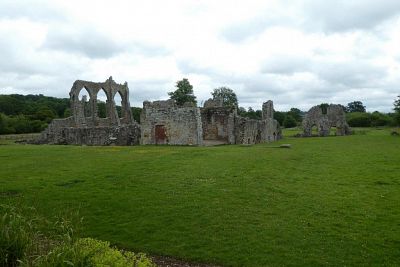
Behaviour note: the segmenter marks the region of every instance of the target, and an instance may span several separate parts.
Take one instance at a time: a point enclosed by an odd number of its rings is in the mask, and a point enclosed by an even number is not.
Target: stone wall
[[[311,108],[307,113],[303,121],[303,136],[308,137],[313,136],[312,127],[316,126],[317,130],[317,136],[329,136],[332,127],[336,127],[336,135],[347,135],[351,133],[351,130],[347,123],[345,113],[343,107],[339,105],[332,104],[326,107],[326,113],[319,105]]]
[[[214,140],[223,141],[228,144],[255,144],[265,142],[272,142],[280,139],[282,135],[279,123],[273,119],[273,102],[270,100],[264,103],[262,107],[263,112],[263,116],[262,120],[258,120],[246,118],[239,116],[234,108],[226,107],[222,107],[222,102],[209,100],[205,104],[201,111],[203,131],[203,136],[204,140]]]
[[[44,131],[36,142],[36,143],[41,144],[75,145],[94,145],[98,146],[111,145],[119,145],[123,146],[128,145],[139,145],[140,135],[140,128],[138,124],[125,125],[113,127],[108,126],[86,127],[61,127],[54,125],[51,123],[48,128]]]
[[[201,117],[199,108],[189,104],[185,104],[184,107],[178,107],[173,100],[167,100],[165,101],[157,101],[151,102],[145,101],[143,104],[143,109],[141,115],[141,144],[159,144],[182,145],[202,145],[203,143]]]
[[[258,120],[240,117],[238,115],[235,119],[235,144],[255,144],[265,142],[271,142],[276,141],[282,138],[282,135],[279,123],[275,120],[270,118],[262,120]]]
[[[233,108],[219,107],[205,107],[201,109],[201,113],[203,136],[203,140],[215,140],[222,141],[229,144],[235,144],[235,138],[234,134],[235,118],[236,112]]]
[[[123,84],[117,84],[111,77],[104,82],[99,83],[88,81],[78,80],[74,82],[70,92],[70,102],[73,116],[65,119],[54,119],[34,143],[45,144],[99,145],[135,145],[139,144],[140,136],[140,126],[133,119],[129,102],[129,89],[126,82]],[[102,89],[107,96],[106,107],[107,118],[99,118],[97,111],[97,95]],[[123,117],[119,118],[114,99],[116,94],[120,94],[122,101],[121,112]],[[88,102],[86,96],[79,100],[79,95],[82,90],[86,90],[90,97]]]

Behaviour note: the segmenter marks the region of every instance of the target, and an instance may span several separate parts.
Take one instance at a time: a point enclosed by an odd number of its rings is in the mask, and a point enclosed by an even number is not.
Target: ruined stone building
[[[209,142],[216,141],[221,144],[254,144],[264,142],[275,141],[281,138],[281,132],[279,124],[273,117],[273,104],[271,100],[263,104],[263,119],[259,120],[244,118],[238,115],[235,108],[227,107],[223,107],[222,102],[217,100],[210,100],[206,101],[203,108],[187,105],[179,107],[171,100],[150,102],[144,101],[141,117],[141,144],[160,144],[199,145]]]
[[[129,89],[127,83],[121,84],[117,84],[111,77],[103,83],[97,83],[88,81],[78,80],[74,82],[70,92],[70,100],[72,116],[64,119],[56,119],[51,122],[46,130],[41,135],[38,141],[40,143],[58,144],[95,145],[108,145],[112,144],[119,145],[134,145],[139,144],[140,132],[140,127],[133,119],[129,99]],[[104,92],[107,98],[106,103],[106,118],[100,118],[98,112],[98,101],[97,96],[100,91]],[[121,98],[121,114],[118,113],[116,104],[114,99],[117,93]],[[79,95],[82,90],[86,90],[89,100],[86,95],[79,99]]]
[[[155,144],[186,145],[202,145],[208,142],[215,142],[219,144],[253,144],[278,140],[282,137],[279,123],[273,119],[273,104],[271,100],[263,104],[263,113],[262,120],[255,120],[239,116],[235,108],[223,107],[222,102],[218,100],[207,100],[203,108],[187,103],[182,106],[177,106],[173,100],[144,102],[140,120],[141,125],[134,121],[129,102],[129,89],[127,83],[118,84],[111,78],[101,83],[79,80],[75,81],[70,92],[70,99],[72,116],[64,119],[56,119],[51,122],[46,130],[41,133],[36,143],[90,145],[122,145]],[[98,95],[102,90],[106,96],[106,116],[103,118],[99,116],[98,107]],[[121,106],[119,114],[115,100],[117,93],[121,98]],[[86,90],[88,95],[78,99],[82,90]]]
[[[143,104],[143,108],[140,119],[141,123],[141,144],[152,144],[191,145],[203,145],[201,118],[200,115],[200,109],[194,105],[188,104],[183,107],[178,107],[173,100],[167,100],[165,101],[157,101],[151,102],[145,101]]]
[[[320,105],[312,107],[307,113],[303,121],[303,127],[304,131],[303,136],[308,137],[313,136],[312,129],[315,125],[317,129],[317,136],[329,136],[332,127],[336,127],[336,135],[347,135],[351,133],[350,127],[347,123],[345,113],[343,107],[339,105],[331,104],[325,108],[320,106]]]

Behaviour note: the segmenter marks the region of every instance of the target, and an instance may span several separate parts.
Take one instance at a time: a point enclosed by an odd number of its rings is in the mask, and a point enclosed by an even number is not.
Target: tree
[[[287,112],[287,115],[291,115],[295,120],[297,123],[301,123],[302,121],[302,111],[300,109],[296,108],[291,108],[290,111]]]
[[[196,97],[193,92],[193,87],[185,77],[181,81],[177,81],[176,86],[176,90],[172,92],[167,92],[170,97],[170,99],[173,99],[178,106],[183,106],[184,103],[188,102],[192,103],[197,104]]]
[[[215,88],[211,94],[212,94],[214,100],[217,99],[221,99],[224,107],[233,107],[237,108],[238,106],[238,102],[237,97],[234,91],[231,89],[227,87],[218,87],[220,88]]]
[[[283,124],[285,117],[286,112],[285,114],[285,112],[275,111],[274,114],[274,119],[278,121],[280,125],[284,125]]]
[[[394,103],[395,118],[397,125],[400,125],[400,96],[398,96]]]
[[[366,112],[366,108],[361,101],[354,101],[349,103],[348,103],[346,108],[346,112],[350,113],[353,112]]]
[[[288,114],[287,113],[283,122],[283,126],[286,128],[291,128],[296,126],[297,125],[296,121],[293,117],[292,115]]]
[[[6,126],[5,117],[4,119],[2,113],[0,113],[0,134],[6,133],[5,132]]]
[[[353,113],[349,113],[346,115],[346,119],[350,127],[370,127],[371,125],[371,116],[369,113],[361,112],[351,112]]]

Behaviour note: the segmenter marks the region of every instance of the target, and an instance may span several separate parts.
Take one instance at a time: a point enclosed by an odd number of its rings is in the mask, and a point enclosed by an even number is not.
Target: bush
[[[56,221],[53,223],[37,215],[34,209],[28,209],[24,210],[5,205],[0,205],[0,214],[3,214],[0,221],[0,266],[8,266],[12,267],[17,266],[80,266],[84,267],[89,266],[138,266],[142,267],[149,266],[156,266],[144,254],[121,251],[115,248],[110,247],[109,242],[96,240],[91,238],[76,238],[76,232],[77,226],[76,218],[68,219],[61,217],[57,217]]]
[[[143,254],[135,254],[131,252],[122,252],[115,248],[110,247],[109,242],[96,240],[91,238],[82,238],[71,244],[62,244],[51,251],[39,261],[39,266],[86,266],[113,266],[117,267],[134,266],[156,266]]]
[[[356,112],[352,112],[354,113],[347,113],[347,121],[350,127],[370,127],[371,125],[371,115],[368,113]]]
[[[28,251],[32,245],[33,236],[34,232],[33,227],[33,220],[29,220],[23,216],[18,213],[15,208],[5,205],[0,205],[0,214],[3,214],[0,221],[0,266],[17,266],[19,260],[25,258]]]
[[[388,126],[393,124],[393,120],[388,114],[384,114],[376,111],[371,114],[371,126],[375,127],[380,126]]]
[[[285,117],[284,121],[283,122],[283,126],[286,128],[291,128],[297,126],[297,123],[295,119],[291,115],[287,114]]]

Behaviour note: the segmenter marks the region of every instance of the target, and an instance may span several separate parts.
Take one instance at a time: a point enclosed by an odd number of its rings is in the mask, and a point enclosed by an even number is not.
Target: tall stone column
[[[274,112],[273,105],[273,101],[269,100],[267,102],[263,103],[262,108],[262,119],[266,119],[269,118],[273,119]]]

